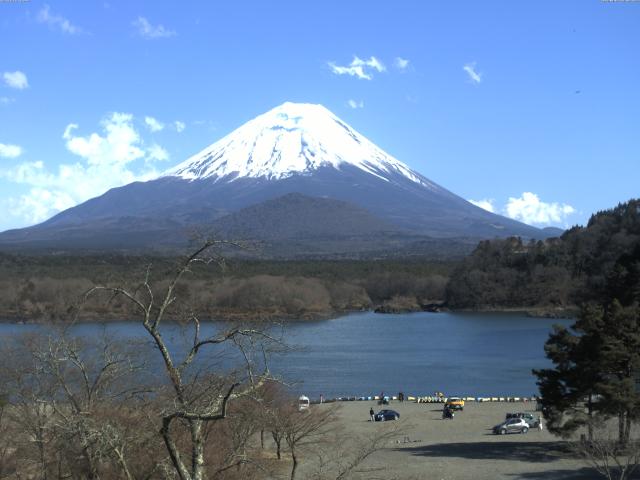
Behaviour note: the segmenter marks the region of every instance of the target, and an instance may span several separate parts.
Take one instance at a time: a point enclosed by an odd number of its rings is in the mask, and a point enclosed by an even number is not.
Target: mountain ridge
[[[348,214],[341,217],[346,224],[361,221],[363,210],[378,223],[389,225],[391,230],[417,238],[491,238],[517,235],[528,238],[546,238],[551,233],[481,209],[422,175],[380,149],[322,106],[286,103],[250,121],[154,180],[134,183],[112,189],[101,195],[62,212],[38,225],[0,233],[0,248],[30,245],[63,247],[66,241],[70,248],[108,248],[112,244],[126,250],[128,241],[136,248],[186,245],[193,230],[209,230],[218,220],[246,208],[266,202],[292,193],[348,204]],[[317,217],[308,219],[307,225],[327,226],[313,230],[318,237],[335,237],[339,226],[327,216],[324,207],[306,213]],[[265,238],[284,238],[276,232],[267,232],[261,227]],[[372,241],[380,232],[371,230]],[[340,204],[333,203],[336,213]]]

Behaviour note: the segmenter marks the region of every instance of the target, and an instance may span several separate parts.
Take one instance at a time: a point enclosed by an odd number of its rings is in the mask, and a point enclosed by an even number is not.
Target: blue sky
[[[0,1],[0,230],[33,224],[115,186],[156,175],[192,155],[250,119],[286,101],[321,103],[386,151],[434,181],[465,198],[531,224],[566,226],[585,223],[591,213],[640,195],[640,2],[591,0],[519,2],[333,1],[263,1],[203,2],[111,1]]]

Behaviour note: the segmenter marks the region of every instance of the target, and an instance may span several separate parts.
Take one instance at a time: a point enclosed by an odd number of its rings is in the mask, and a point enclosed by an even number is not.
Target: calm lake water
[[[321,393],[327,398],[342,396],[366,396],[381,393],[396,394],[399,390],[407,394],[428,395],[438,390],[450,395],[479,396],[529,396],[538,392],[531,369],[549,366],[543,347],[553,324],[570,325],[570,320],[530,318],[523,314],[489,313],[421,313],[386,315],[364,312],[329,320],[289,323],[283,332],[289,344],[298,347],[285,355],[274,356],[270,361],[271,371],[292,383],[297,382],[293,389],[316,399]],[[134,322],[118,322],[106,324],[81,324],[73,327],[73,333],[82,336],[97,336],[106,331],[115,336],[146,341],[147,337],[141,326]],[[187,337],[176,324],[166,324],[167,337],[174,351],[180,351]],[[0,337],[45,328],[32,325],[0,324]],[[222,324],[212,324],[206,330],[223,328]]]

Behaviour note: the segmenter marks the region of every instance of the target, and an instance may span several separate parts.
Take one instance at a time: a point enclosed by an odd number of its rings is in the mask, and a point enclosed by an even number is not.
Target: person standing
[[[374,408],[370,408],[370,413],[369,411],[370,417],[370,421],[373,422],[375,421],[375,413],[373,409]]]

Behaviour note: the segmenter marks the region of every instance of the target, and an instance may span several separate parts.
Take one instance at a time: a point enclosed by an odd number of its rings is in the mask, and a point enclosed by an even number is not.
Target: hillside
[[[559,237],[541,241],[524,242],[520,239],[514,238],[481,242],[476,249],[453,273],[447,288],[447,303],[453,308],[495,308],[546,307],[552,312],[573,307],[587,301],[599,301],[605,298],[617,298],[625,303],[631,303],[640,299],[640,200],[635,199],[608,210],[594,213],[585,227],[574,227]]]

